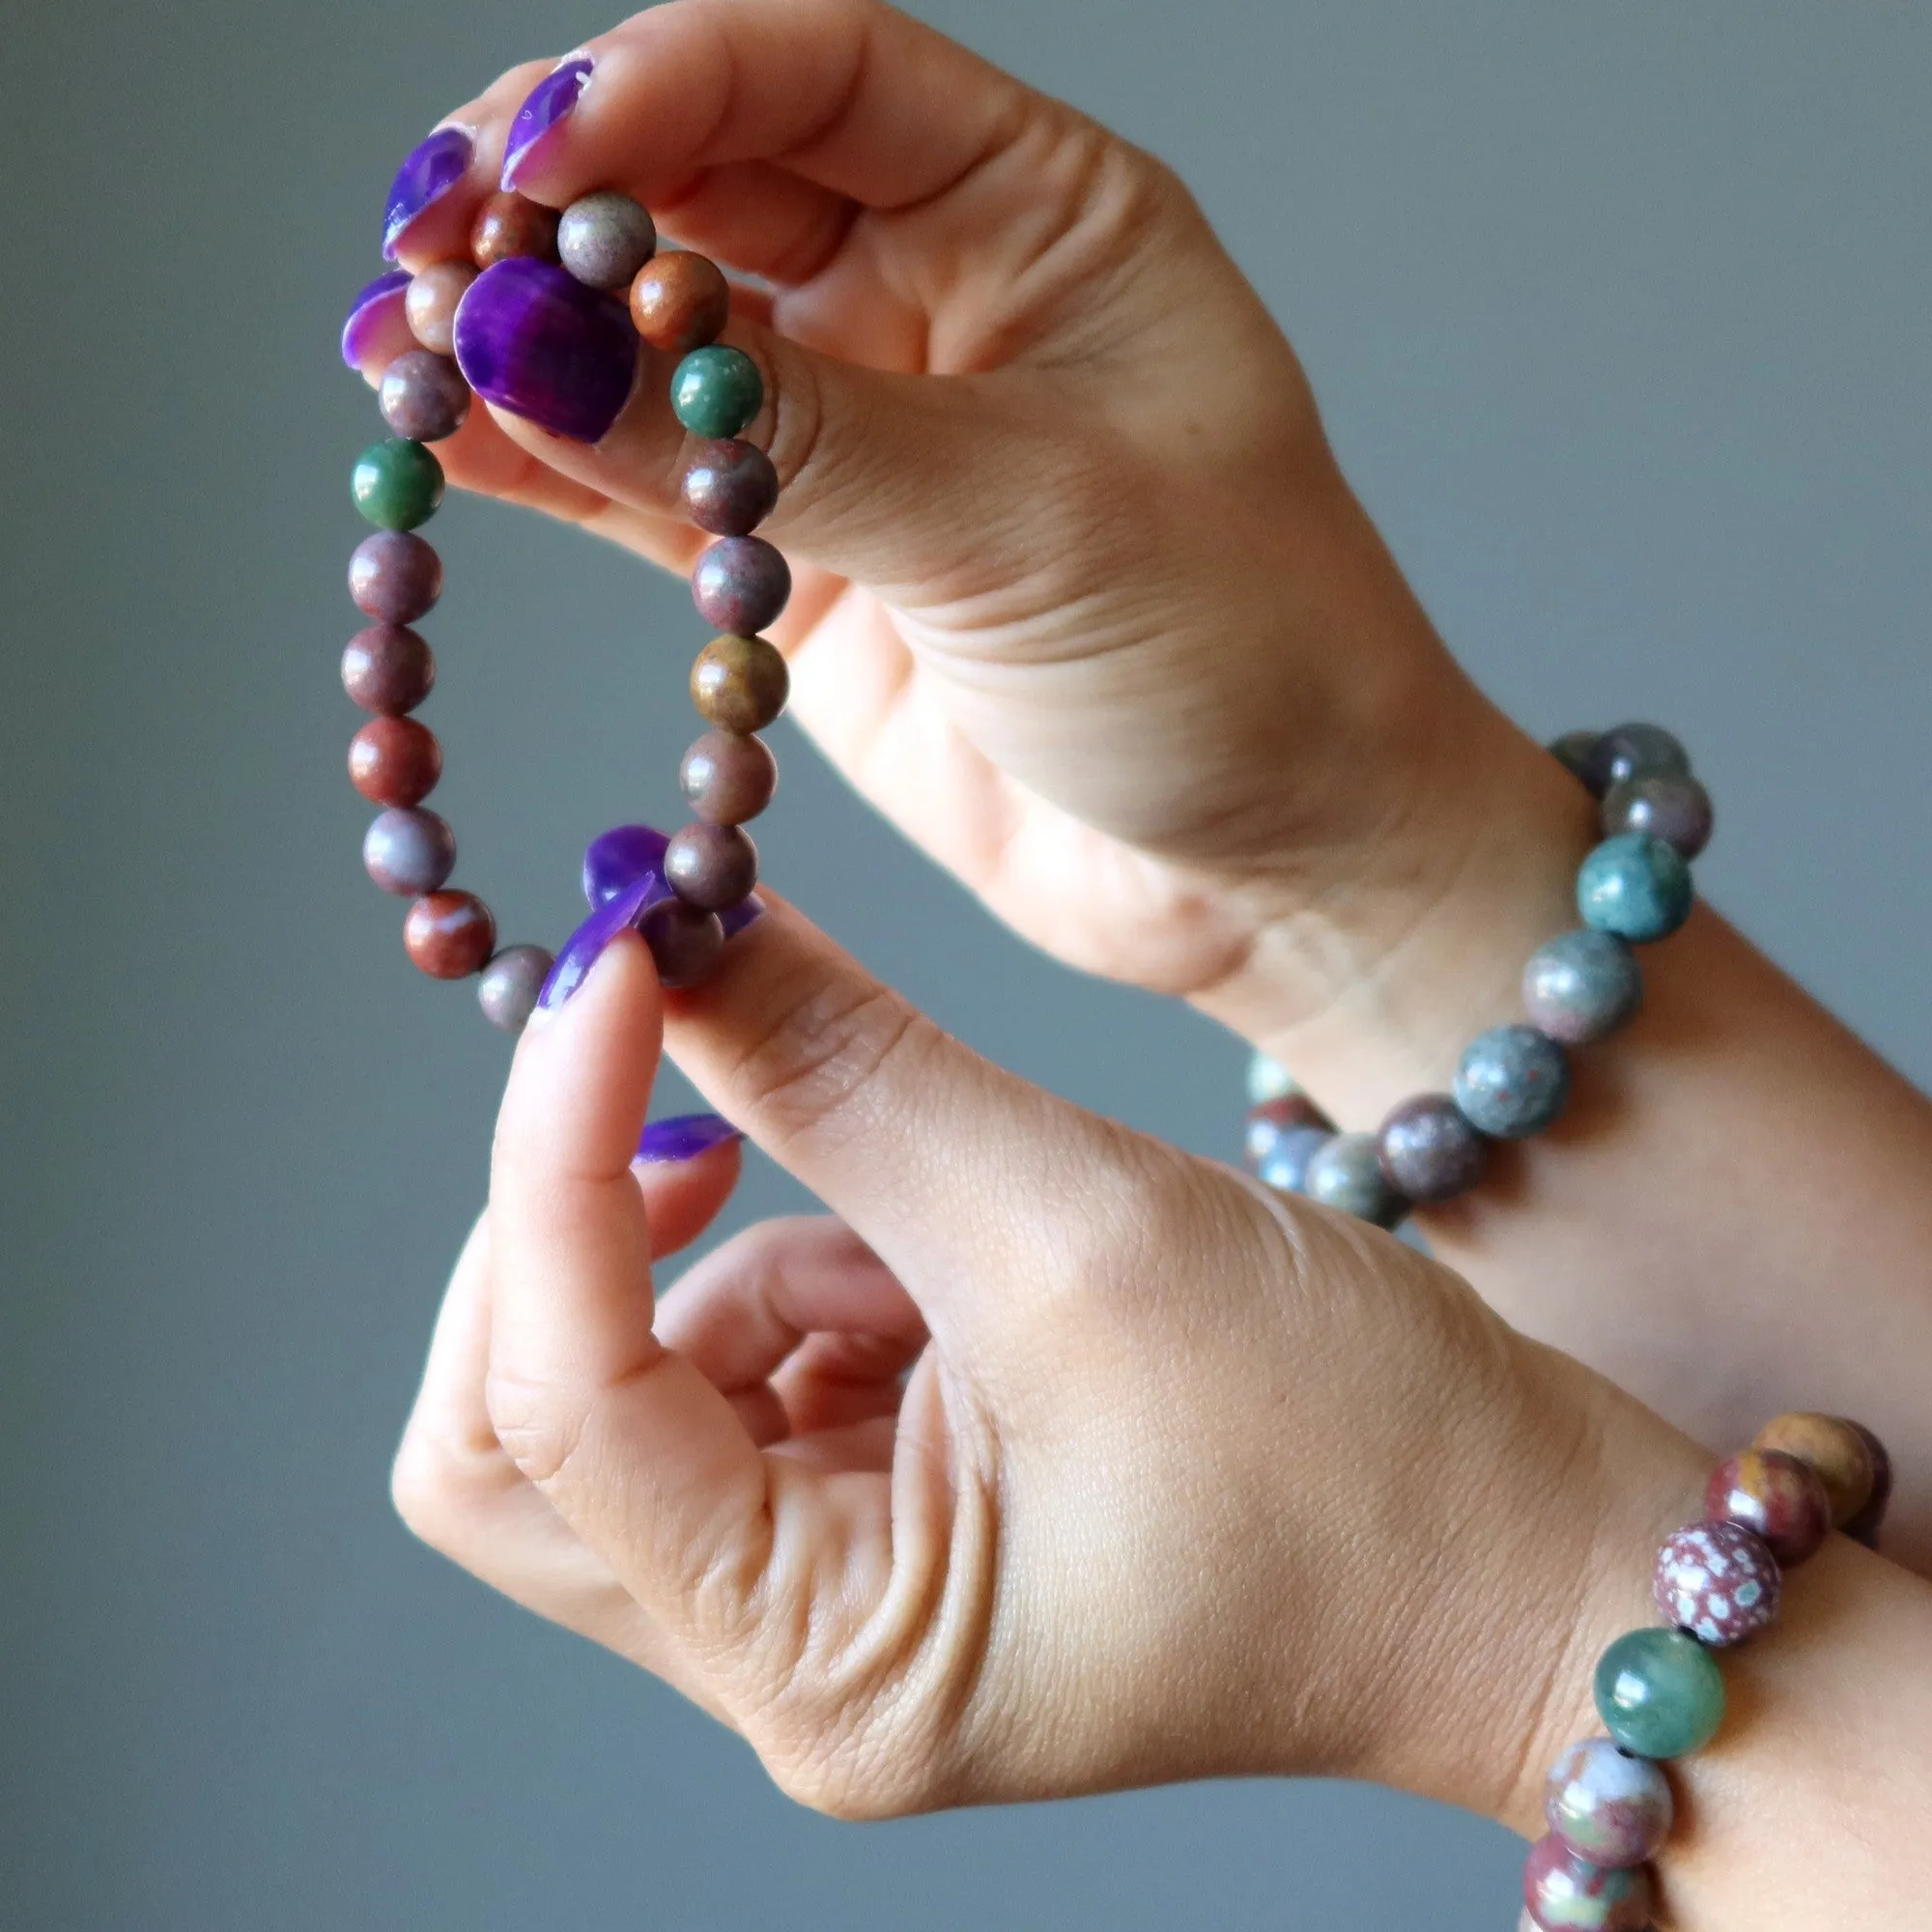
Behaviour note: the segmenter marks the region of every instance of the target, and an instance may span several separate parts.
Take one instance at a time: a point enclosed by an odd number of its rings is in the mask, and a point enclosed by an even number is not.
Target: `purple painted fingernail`
[[[619,933],[633,924],[661,883],[652,875],[643,875],[606,900],[572,933],[559,952],[538,996],[537,1010],[548,1012],[563,1006],[581,986],[605,950]]]
[[[668,1118],[645,1124],[639,1144],[637,1160],[649,1164],[669,1164],[689,1160],[718,1146],[743,1139],[742,1132],[718,1114],[706,1112]]]
[[[624,303],[579,282],[563,269],[526,256],[497,262],[472,283],[456,312],[454,347],[456,359],[470,386],[485,399],[563,438],[593,444],[605,435],[629,398],[639,366],[639,341]]]
[[[436,130],[408,155],[394,178],[384,209],[383,251],[384,259],[395,261],[401,237],[412,222],[458,182],[466,172],[473,149],[469,135],[460,128],[449,127]]]
[[[506,191],[514,187],[517,171],[549,133],[573,111],[592,71],[593,61],[587,54],[569,57],[535,85],[514,117],[507,138],[499,186]]]
[[[342,330],[341,349],[344,362],[372,382],[378,381],[389,361],[415,345],[404,310],[404,299],[412,278],[408,270],[394,270],[378,276],[358,292],[352,304]]]
[[[742,932],[765,913],[766,905],[755,894],[750,894],[743,900],[720,913],[721,925],[727,940]]]
[[[649,825],[637,824],[615,827],[595,838],[584,853],[582,877],[584,895],[591,908],[596,908],[646,873],[662,874],[663,860],[668,843],[668,837]]]

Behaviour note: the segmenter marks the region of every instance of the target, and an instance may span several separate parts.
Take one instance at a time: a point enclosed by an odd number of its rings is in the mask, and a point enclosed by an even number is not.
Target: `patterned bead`
[[[679,769],[679,783],[696,817],[715,823],[733,826],[757,816],[767,808],[775,792],[778,777],[777,761],[767,746],[755,736],[711,731],[695,741],[686,753]]]
[[[1483,1133],[1498,1138],[1521,1138],[1542,1131],[1561,1114],[1569,1090],[1568,1061],[1561,1046],[1531,1026],[1508,1025],[1490,1030],[1477,1037],[1463,1053],[1453,1083],[1454,1100],[1464,1116]]]
[[[1524,967],[1521,992],[1530,1020],[1546,1036],[1569,1045],[1602,1040],[1631,1021],[1642,1007],[1642,979],[1630,945],[1613,934],[1583,927],[1560,935],[1537,950]]]
[[[382,806],[405,808],[414,807],[435,788],[441,775],[441,749],[434,734],[416,720],[405,717],[378,717],[360,728],[352,739],[347,762],[353,785],[366,798]]]
[[[1302,1090],[1286,1067],[1266,1054],[1257,1051],[1250,1058],[1246,1071],[1246,1094],[1251,1105],[1298,1094]]]
[[[673,895],[646,907],[636,923],[652,953],[661,982],[669,989],[691,986],[704,978],[717,962],[725,939],[718,915],[696,907]]]
[[[1689,916],[1694,895],[1689,867],[1683,856],[1663,840],[1644,833],[1628,833],[1603,841],[1586,857],[1578,873],[1577,895],[1579,912],[1586,924],[1635,943],[1657,941],[1677,930]]]
[[[1244,1156],[1251,1171],[1257,1171],[1287,1133],[1316,1129],[1324,1138],[1336,1132],[1333,1122],[1303,1094],[1264,1101],[1248,1109],[1244,1136]]]
[[[1876,1475],[1873,1458],[1861,1432],[1846,1419],[1816,1412],[1789,1412],[1766,1424],[1752,1439],[1753,1449],[1781,1451],[1806,1464],[1817,1475],[1827,1493],[1833,1527],[1840,1527],[1855,1519],[1870,1500]]]
[[[777,648],[761,638],[735,635],[717,638],[698,654],[690,678],[693,701],[703,720],[721,729],[746,735],[763,729],[780,716],[788,696],[789,676],[785,661]]]
[[[1390,1186],[1381,1170],[1376,1134],[1365,1132],[1336,1133],[1315,1151],[1307,1163],[1302,1192],[1321,1204],[1380,1227],[1391,1229],[1401,1222],[1409,1205]]]
[[[1775,1622],[1781,1598],[1781,1577],[1776,1557],[1760,1537],[1729,1520],[1712,1520],[1685,1526],[1672,1533],[1661,1547],[1653,1572],[1653,1597],[1666,1621],[1689,1632],[1708,1647],[1725,1647],[1747,1640]]]
[[[1412,1202],[1442,1203],[1470,1191],[1480,1181],[1487,1159],[1488,1143],[1447,1094],[1423,1094],[1400,1104],[1383,1122],[1378,1137],[1379,1167],[1390,1187]]]
[[[792,587],[789,567],[779,550],[758,537],[723,538],[704,551],[692,576],[692,596],[700,614],[721,632],[749,638],[763,630],[783,611]]]
[[[488,197],[475,214],[469,236],[470,254],[479,271],[511,258],[532,258],[552,263],[557,260],[558,217],[556,212],[513,192],[501,191]]]
[[[404,942],[411,960],[424,973],[437,979],[460,979],[481,970],[495,950],[495,921],[488,908],[474,895],[458,891],[438,891],[415,900],[405,917]]]
[[[454,361],[419,348],[398,356],[384,371],[379,389],[379,407],[385,422],[398,437],[423,442],[439,441],[454,434],[466,420],[471,394]]]
[[[480,1009],[492,1025],[512,1035],[522,1032],[536,1005],[538,996],[554,959],[547,949],[532,945],[517,945],[496,952],[479,975],[477,993]]]
[[[1600,1867],[1624,1868],[1647,1861],[1668,1836],[1674,1820],[1674,1802],[1669,1783],[1660,1767],[1644,1758],[1630,1756],[1608,1739],[1592,1739],[1570,1746],[1551,1770],[1546,1784],[1545,1813],[1550,1830],[1579,1857]]]
[[[441,467],[435,455],[420,443],[397,437],[370,446],[357,460],[352,475],[352,495],[359,512],[369,521],[389,531],[411,531],[433,515],[442,499],[444,481]]]
[[[1862,1424],[1853,1421],[1851,1425],[1864,1441],[1871,1456],[1874,1468],[1874,1482],[1871,1495],[1864,1507],[1842,1526],[1845,1534],[1868,1548],[1876,1548],[1880,1530],[1892,1492],[1893,1471],[1889,1455],[1881,1439]]]
[[[1751,1449],[1726,1461],[1712,1474],[1704,1497],[1706,1517],[1732,1521],[1761,1537],[1781,1566],[1787,1570],[1808,1559],[1822,1545],[1831,1528],[1830,1503],[1823,1482],[1806,1464],[1782,1452]]]
[[[387,809],[372,821],[362,843],[363,865],[373,882],[385,892],[414,898],[441,887],[454,868],[457,851],[453,831],[440,815],[427,809]]]
[[[351,557],[348,578],[351,598],[367,616],[389,623],[410,624],[427,613],[437,603],[442,587],[442,567],[439,554],[427,541],[410,532],[379,530],[356,547]]]
[[[779,498],[779,477],[770,458],[753,444],[735,439],[710,440],[701,445],[682,479],[681,494],[686,513],[698,528],[719,536],[748,536],[770,513]]]
[[[1694,1637],[1680,1630],[1636,1630],[1615,1640],[1605,1651],[1595,1672],[1594,1689],[1598,1711],[1615,1742],[1637,1755],[1655,1760],[1675,1758],[1697,1750],[1715,1735],[1722,1719],[1725,1700],[1723,1679],[1715,1661]]]
[[[443,261],[425,269],[412,279],[405,300],[405,312],[411,330],[423,349],[446,357],[453,352],[455,313],[459,303],[479,271],[468,261]]]
[[[695,435],[710,439],[733,439],[755,418],[763,401],[763,382],[756,363],[741,350],[715,343],[692,351],[679,363],[671,379],[670,397],[673,412],[684,428]]]
[[[1602,734],[1594,730],[1585,728],[1565,732],[1548,745],[1547,750],[1575,777],[1585,780],[1589,758]]]
[[[1579,1858],[1560,1837],[1550,1833],[1533,1846],[1525,1861],[1523,1887],[1526,1909],[1532,1923],[1546,1932],[1648,1932],[1655,1905],[1652,1882],[1646,1867],[1604,1868]]]
[[[341,667],[342,683],[349,697],[362,710],[384,715],[401,715],[412,711],[427,697],[435,684],[436,663],[429,644],[417,632],[403,625],[376,624],[359,631],[345,647]]]
[[[681,356],[717,339],[729,318],[729,285],[722,270],[709,259],[694,252],[677,251],[659,255],[635,277],[629,296],[630,314],[639,336],[655,350]]]
[[[739,826],[699,821],[681,828],[669,840],[664,862],[664,876],[682,900],[704,911],[717,912],[743,899],[757,882],[757,853],[753,840]]]
[[[656,247],[656,227],[648,212],[629,196],[611,189],[581,197],[566,208],[556,227],[556,247],[563,267],[579,281],[602,290],[617,290],[626,287],[652,257]]]
[[[1714,808],[1708,792],[1698,781],[1687,773],[1643,775],[1616,783],[1604,797],[1600,813],[1601,829],[1606,838],[1638,831],[1662,839],[1688,860],[1696,857],[1709,843],[1715,821]]]
[[[1592,747],[1585,763],[1584,781],[1596,796],[1603,798],[1614,785],[1640,776],[1689,774],[1691,765],[1684,747],[1672,734],[1656,725],[1634,723],[1618,726],[1603,734]]]
[[[1326,1125],[1290,1128],[1283,1132],[1255,1163],[1256,1178],[1271,1188],[1283,1193],[1299,1194],[1305,1192],[1308,1168],[1315,1157],[1334,1137],[1334,1129]]]

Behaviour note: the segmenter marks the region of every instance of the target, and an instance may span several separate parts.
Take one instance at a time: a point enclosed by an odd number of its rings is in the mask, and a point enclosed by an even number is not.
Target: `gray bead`
[[[1570,1082],[1564,1048],[1535,1028],[1521,1024],[1494,1028],[1479,1037],[1464,1052],[1453,1082],[1455,1102],[1466,1118],[1485,1134],[1499,1138],[1521,1138],[1542,1131],[1561,1114]]]
[[[1250,1105],[1258,1105],[1270,1100],[1290,1097],[1300,1093],[1299,1085],[1286,1067],[1266,1054],[1256,1051],[1249,1061],[1246,1075],[1246,1091]]]
[[[513,1035],[521,1032],[535,1009],[539,994],[554,961],[549,950],[532,945],[519,945],[501,950],[492,957],[479,976],[477,994],[480,1008],[491,1024]]]
[[[454,832],[437,812],[419,808],[384,810],[370,824],[362,847],[363,862],[371,879],[385,892],[412,898],[439,890],[454,868],[457,853]]]
[[[1304,1191],[1308,1168],[1315,1154],[1334,1137],[1332,1128],[1318,1126],[1297,1126],[1285,1129],[1274,1137],[1265,1151],[1260,1153],[1255,1163],[1255,1175],[1266,1185],[1279,1191],[1297,1194]]]
[[[1631,722],[1605,732],[1591,748],[1582,776],[1588,788],[1601,799],[1615,785],[1633,778],[1659,775],[1688,775],[1690,770],[1689,755],[1679,739],[1660,726]]]
[[[1303,1190],[1310,1199],[1383,1228],[1394,1228],[1406,1212],[1407,1203],[1389,1184],[1381,1170],[1377,1135],[1365,1132],[1338,1133],[1318,1151],[1308,1165]]]
[[[1697,856],[1708,844],[1714,826],[1714,808],[1706,788],[1690,774],[1653,774],[1630,778],[1613,785],[1604,798],[1600,817],[1605,838],[1634,832],[1646,833],[1670,844],[1687,860]]]
[[[607,190],[581,197],[564,211],[557,228],[557,249],[562,266],[579,281],[597,289],[613,290],[626,287],[656,252],[656,229],[648,212],[623,193]]]
[[[1394,1190],[1412,1202],[1436,1203],[1454,1199],[1473,1189],[1482,1178],[1488,1151],[1488,1143],[1447,1094],[1421,1094],[1402,1103],[1384,1120],[1377,1139],[1383,1177]]]
[[[1576,777],[1585,781],[1590,755],[1603,733],[1586,728],[1567,732],[1550,742],[1546,749]]]
[[[1556,937],[1532,954],[1523,971],[1522,995],[1530,1020],[1544,1035],[1571,1045],[1602,1040],[1630,1022],[1641,1009],[1643,990],[1640,970],[1631,947],[1617,935],[1581,927]]]
[[[454,361],[420,348],[404,354],[388,364],[379,387],[379,407],[385,422],[398,437],[424,442],[438,441],[454,434],[466,419],[470,403],[470,391]]]

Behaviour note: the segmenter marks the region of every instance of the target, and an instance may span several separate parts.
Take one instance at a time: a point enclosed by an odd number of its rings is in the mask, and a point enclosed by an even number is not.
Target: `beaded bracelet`
[[[351,556],[350,595],[371,623],[347,645],[341,674],[349,696],[374,717],[351,740],[351,782],[382,810],[363,840],[364,867],[379,887],[412,899],[404,923],[404,946],[416,967],[438,980],[478,976],[478,1003],[491,1022],[510,1033],[568,996],[608,940],[626,924],[642,932],[667,986],[692,985],[711,970],[726,939],[758,915],[756,848],[743,828],[774,796],[777,761],[757,734],[778,718],[789,693],[785,659],[760,634],[785,608],[791,577],[781,552],[752,533],[776,504],[779,478],[767,455],[739,437],[764,400],[758,367],[744,352],[718,342],[729,313],[729,286],[717,265],[692,252],[659,252],[651,214],[621,193],[593,192],[557,213],[509,191],[487,199],[470,227],[469,258],[382,274],[355,297],[342,334],[343,358],[378,387],[381,412],[394,436],[366,449],[354,467],[352,497],[376,530]],[[682,502],[693,523],[714,537],[691,576],[696,610],[720,634],[699,653],[690,677],[694,704],[711,728],[687,751],[678,777],[695,820],[668,838],[642,826],[617,828],[592,844],[583,874],[593,912],[554,955],[537,945],[497,946],[494,916],[474,894],[446,887],[457,857],[453,830],[423,803],[441,776],[441,746],[413,714],[435,684],[435,655],[413,625],[439,601],[443,572],[436,551],[415,531],[440,505],[444,472],[429,445],[456,434],[467,418],[474,388],[501,402],[515,384],[502,367],[500,328],[481,326],[470,298],[480,289],[492,313],[538,333],[559,310],[607,338],[610,367],[630,369],[622,393],[589,395],[594,370],[567,394],[547,395],[546,420],[575,424],[585,441],[601,434],[626,402],[640,340],[679,358],[670,384],[671,410],[699,443],[682,477]]]
[[[1449,1094],[1421,1094],[1399,1104],[1375,1132],[1342,1132],[1298,1088],[1286,1068],[1263,1053],[1249,1063],[1245,1154],[1251,1170],[1269,1185],[1312,1198],[1385,1228],[1397,1227],[1414,1204],[1439,1204],[1465,1194],[1481,1181],[1492,1140],[1527,1138],[1548,1128],[1562,1113],[1571,1086],[1567,1048],[1602,1040],[1633,1020],[1642,1005],[1642,979],[1632,946],[1666,938],[1688,919],[1693,896],[1689,862],[1707,845],[1715,823],[1712,803],[1677,738],[1654,724],[1629,724],[1606,732],[1572,731],[1548,748],[1599,799],[1603,838],[1578,868],[1576,896],[1584,924],[1539,947],[1524,968],[1521,990],[1531,1024],[1501,1025],[1479,1036],[1463,1054]]]
[[[1595,1703],[1609,1735],[1571,1745],[1551,1770],[1546,1787],[1547,1833],[1527,1854],[1520,1932],[1645,1932],[1655,1917],[1656,1888],[1649,1862],[1670,1833],[1676,1804],[1662,1763],[1702,1749],[1722,1722],[1726,1690],[1713,1652],[1743,1642],[1772,1625],[1780,1607],[1783,1573],[1812,1556],[1834,1527],[1874,1548],[1893,1482],[1889,1457],[1878,1438],[1860,1424],[1819,1412],[1781,1414],[1760,1431],[1749,1449],[1719,1465],[1705,1488],[1703,1519],[1666,1537],[1653,1565],[1653,1597],[1666,1624],[1630,1632],[1607,1646],[1594,1675]]]

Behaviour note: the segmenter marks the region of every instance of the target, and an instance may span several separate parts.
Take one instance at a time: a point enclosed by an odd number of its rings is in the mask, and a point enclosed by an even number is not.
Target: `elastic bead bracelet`
[[[1663,1764],[1700,1749],[1716,1735],[1724,1714],[1725,1687],[1715,1654],[1769,1629],[1781,1605],[1783,1573],[1810,1558],[1835,1527],[1873,1547],[1891,1489],[1890,1460],[1876,1436],[1856,1422],[1811,1411],[1781,1415],[1760,1431],[1751,1447],[1714,1470],[1703,1498],[1704,1517],[1667,1536],[1654,1562],[1651,1588],[1664,1626],[1631,1631],[1608,1645],[1594,1673],[1594,1699],[1608,1735],[1573,1744],[1559,1758],[1546,1781],[1546,1833],[1526,1856],[1520,1932],[1647,1932],[1658,1907],[1652,1861],[1670,1833],[1677,1805]]]
[[[627,924],[644,935],[666,986],[690,986],[711,971],[726,939],[757,916],[757,851],[742,825],[766,809],[777,785],[777,763],[758,734],[781,714],[789,690],[784,657],[759,634],[781,613],[791,580],[781,553],[753,533],[778,501],[778,477],[767,455],[739,437],[764,402],[758,365],[718,339],[729,316],[729,286],[719,267],[695,253],[661,253],[651,214],[622,193],[594,192],[558,213],[506,191],[485,201],[469,230],[468,258],[382,274],[356,295],[342,334],[343,359],[374,384],[391,438],[363,451],[351,475],[354,503],[377,529],[351,556],[350,596],[371,623],[349,642],[340,668],[347,695],[373,717],[351,740],[351,782],[382,810],[363,839],[364,869],[381,889],[412,899],[404,923],[404,948],[418,969],[439,980],[476,977],[483,1014],[507,1033],[568,996],[609,939]],[[431,447],[463,427],[476,387],[500,399],[511,383],[494,331],[469,322],[476,290],[537,329],[562,304],[613,343],[635,381],[639,341],[679,356],[669,386],[672,412],[697,442],[683,473],[682,502],[693,523],[715,538],[691,577],[696,610],[720,634],[700,651],[690,677],[693,701],[709,728],[686,753],[678,778],[694,820],[668,838],[643,825],[617,828],[592,843],[583,870],[591,913],[554,955],[539,945],[497,946],[495,918],[476,895],[448,887],[458,852],[452,828],[424,803],[442,775],[442,748],[413,714],[435,687],[436,657],[414,626],[440,597],[442,563],[417,530],[440,506],[445,479]],[[546,420],[577,423],[587,440],[607,427],[630,393],[547,395]]]
[[[1417,1094],[1397,1106],[1375,1131],[1341,1132],[1300,1091],[1287,1069],[1264,1053],[1250,1061],[1245,1152],[1250,1170],[1270,1186],[1306,1196],[1387,1229],[1398,1226],[1415,1204],[1440,1204],[1466,1194],[1481,1181],[1492,1142],[1540,1134],[1560,1117],[1570,1090],[1569,1049],[1605,1039],[1634,1020],[1642,1004],[1642,977],[1632,948],[1667,937],[1684,923],[1694,901],[1689,862],[1707,845],[1715,823],[1712,804],[1678,739],[1656,725],[1631,723],[1606,732],[1572,731],[1548,748],[1599,799],[1602,841],[1583,859],[1576,887],[1582,925],[1544,944],[1528,960],[1520,984],[1529,1021],[1491,1028],[1464,1049],[1449,1093]]]

